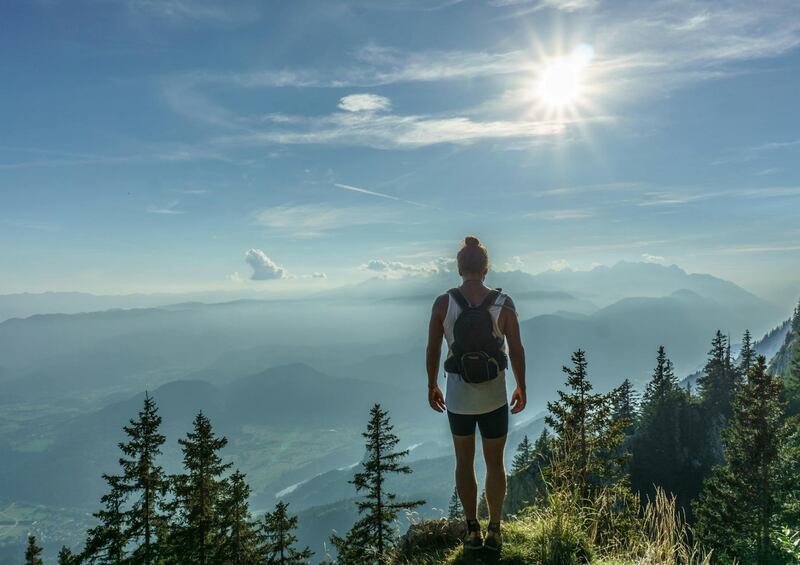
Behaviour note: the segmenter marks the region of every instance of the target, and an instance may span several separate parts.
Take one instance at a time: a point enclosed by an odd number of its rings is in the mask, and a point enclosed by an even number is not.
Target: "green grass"
[[[503,538],[503,546],[499,553],[488,549],[476,550],[466,550],[460,545],[445,549],[423,549],[395,562],[395,565],[486,565],[494,564],[505,565],[529,565],[542,562],[538,554],[541,548],[537,541],[548,533],[546,524],[539,520],[522,519],[504,522],[502,526]],[[484,532],[487,524],[483,524]]]
[[[696,544],[690,542],[690,534],[683,515],[676,509],[675,500],[660,492],[655,500],[647,504],[640,515],[637,511],[631,520],[615,523],[603,515],[611,506],[598,499],[598,504],[591,508],[580,505],[570,504],[568,498],[556,496],[550,498],[550,505],[543,507],[531,507],[522,512],[519,517],[502,523],[503,547],[499,555],[489,551],[464,551],[447,521],[421,523],[405,539],[391,565],[490,565],[663,565],[668,562],[683,565],[710,565],[710,555]]]

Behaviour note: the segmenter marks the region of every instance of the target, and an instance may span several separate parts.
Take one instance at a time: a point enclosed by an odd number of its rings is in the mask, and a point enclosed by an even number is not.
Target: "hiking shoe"
[[[502,546],[502,535],[500,529],[500,524],[490,523],[487,532],[484,542],[484,548],[494,551],[500,551]]]
[[[464,539],[464,548],[467,550],[477,550],[483,548],[483,538],[481,532],[479,523],[476,521],[467,521],[467,533]]]

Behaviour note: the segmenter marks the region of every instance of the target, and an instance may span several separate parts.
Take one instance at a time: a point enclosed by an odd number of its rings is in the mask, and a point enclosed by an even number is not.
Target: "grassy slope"
[[[394,562],[393,565],[529,565],[541,563],[534,551],[535,542],[533,534],[537,526],[535,520],[524,519],[503,523],[504,544],[500,553],[488,550],[464,550],[461,546],[433,548],[427,547]],[[634,562],[624,559],[605,559],[599,558],[590,560],[591,565],[628,565]],[[487,528],[484,523],[483,529]]]

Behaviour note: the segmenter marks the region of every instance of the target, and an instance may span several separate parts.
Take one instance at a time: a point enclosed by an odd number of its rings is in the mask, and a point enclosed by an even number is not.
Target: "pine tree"
[[[532,443],[529,440],[526,434],[518,446],[516,453],[512,462],[512,475],[529,469],[534,462],[534,451]]]
[[[791,329],[795,336],[800,336],[800,299],[794,311],[792,319],[792,325]]]
[[[371,410],[367,431],[361,435],[366,439],[366,459],[362,463],[362,471],[356,473],[352,481],[358,493],[364,493],[364,498],[357,502],[359,514],[363,514],[345,538],[334,536],[331,541],[340,549],[345,549],[346,554],[339,553],[339,561],[343,563],[380,563],[384,561],[395,540],[396,534],[393,524],[401,510],[411,510],[423,504],[423,501],[398,502],[395,494],[388,491],[385,484],[391,474],[408,474],[412,472],[410,467],[400,464],[400,460],[407,455],[408,451],[394,451],[400,439],[395,435],[387,413],[377,403]],[[356,558],[361,561],[350,561]]]
[[[125,513],[123,509],[126,496],[124,490],[121,486],[119,476],[104,474],[103,477],[109,487],[109,491],[101,497],[102,509],[92,515],[101,523],[88,530],[86,543],[80,557],[80,562],[99,563],[106,565],[120,565],[126,560],[125,549],[128,542],[125,532]]]
[[[703,374],[698,378],[701,400],[709,415],[713,419],[721,415],[727,420],[730,416],[731,410],[731,404],[734,392],[736,379],[730,358],[728,339],[718,330],[712,342],[712,347],[709,353],[709,358],[704,368]]]
[[[680,387],[674,372],[672,363],[666,354],[665,348],[661,345],[657,351],[656,366],[643,398],[640,425],[636,435],[632,440],[631,482],[635,489],[647,493],[652,498],[655,494],[656,487],[660,487],[669,493],[679,495],[683,500],[686,487],[685,475],[689,467],[689,462],[685,453],[684,434],[691,431],[692,427],[686,421],[689,414],[689,398],[686,392]]]
[[[649,407],[657,404],[671,395],[678,387],[678,381],[675,376],[672,361],[667,357],[664,345],[658,347],[657,352],[657,364],[650,381],[645,390],[643,397],[643,404]]]
[[[453,491],[448,508],[448,519],[454,521],[463,519],[463,512],[462,507],[458,493],[456,488],[454,487]]]
[[[43,565],[43,561],[41,557],[42,548],[37,545],[35,536],[29,533],[28,537],[28,541],[25,553],[25,565]]]
[[[153,398],[145,391],[144,405],[136,420],[130,420],[129,424],[123,428],[128,437],[128,441],[118,444],[123,456],[118,460],[123,472],[117,484],[129,502],[133,500],[129,508],[124,514],[126,539],[134,543],[140,542],[127,561],[132,565],[150,565],[157,562],[158,554],[155,533],[158,522],[165,519],[160,513],[168,487],[168,482],[161,467],[156,464],[156,459],[161,453],[161,447],[166,439],[159,431],[162,419],[158,414],[157,406]]]
[[[72,565],[76,562],[75,557],[70,549],[65,544],[60,550],[57,557],[57,561],[58,565]]]
[[[626,428],[626,434],[632,433],[638,423],[640,402],[639,397],[630,379],[626,378],[617,389],[617,394],[614,399],[613,419],[618,420],[626,420],[628,424]]]
[[[194,420],[193,431],[188,433],[186,438],[178,440],[183,452],[184,473],[178,475],[173,478],[174,499],[170,506],[175,513],[175,520],[171,534],[172,550],[179,556],[183,563],[193,563],[204,565],[220,562],[216,553],[218,541],[223,537],[224,525],[219,522],[219,507],[225,491],[226,481],[221,477],[232,463],[223,463],[218,453],[227,443],[227,438],[214,435],[211,422],[201,411]]]
[[[562,367],[563,372],[567,374],[567,383],[571,392],[558,391],[560,400],[547,403],[549,413],[544,419],[556,435],[553,464],[550,470],[551,479],[560,486],[575,488],[581,498],[588,498],[598,486],[614,483],[621,478],[625,455],[618,452],[624,438],[623,427],[628,423],[621,420],[615,422],[612,417],[614,391],[606,395],[591,393],[592,387],[587,374],[588,364],[583,350],[578,350],[572,356],[573,367]]]
[[[755,362],[756,358],[756,353],[750,332],[750,331],[746,329],[743,336],[741,349],[739,355],[738,373],[737,375],[739,382],[743,381],[746,378]]]
[[[258,538],[256,530],[256,525],[251,518],[248,503],[251,491],[244,474],[237,470],[228,478],[225,484],[225,491],[221,498],[218,513],[223,532],[221,539],[217,540],[218,558],[230,565],[248,565],[255,562],[258,549]]]
[[[545,426],[534,444],[534,457],[536,462],[540,468],[546,467],[550,462],[552,455],[552,449],[553,437]]]
[[[261,562],[265,565],[301,565],[307,563],[313,553],[308,547],[298,551],[294,546],[297,541],[297,537],[294,533],[298,525],[298,516],[290,516],[287,511],[288,505],[281,501],[276,504],[274,512],[265,514],[261,528],[262,545],[260,550]]]
[[[787,417],[794,416],[800,414],[800,339],[795,344],[789,369],[785,380],[785,384],[787,403],[786,413]]]
[[[771,536],[775,528],[781,525],[784,501],[792,488],[787,470],[790,463],[785,454],[787,444],[788,430],[783,420],[782,381],[767,372],[766,361],[763,356],[759,356],[745,383],[736,395],[730,424],[723,434],[725,465],[716,467],[704,484],[704,489],[696,505],[697,528],[698,536],[707,546],[714,547],[721,558],[760,565],[780,563]]]

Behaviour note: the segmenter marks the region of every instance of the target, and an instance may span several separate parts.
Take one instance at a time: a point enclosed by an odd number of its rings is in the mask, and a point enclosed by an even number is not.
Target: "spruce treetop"
[[[295,546],[297,538],[294,533],[298,525],[298,516],[291,516],[288,512],[288,504],[280,501],[276,504],[274,512],[265,514],[261,527],[262,546],[260,552],[266,565],[301,565],[307,563],[313,552],[307,547],[299,551]]]
[[[754,364],[756,360],[756,353],[750,331],[746,329],[743,336],[741,350],[739,356],[738,375],[738,379],[740,382],[746,378]]]
[[[512,464],[512,473],[515,474],[529,469],[535,460],[533,446],[526,434],[518,446]]]
[[[43,561],[41,557],[42,551],[43,551],[41,547],[37,545],[36,538],[33,534],[29,534],[28,537],[25,555],[25,565],[43,565]]]

